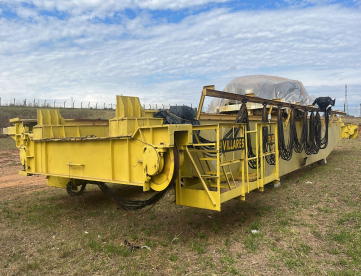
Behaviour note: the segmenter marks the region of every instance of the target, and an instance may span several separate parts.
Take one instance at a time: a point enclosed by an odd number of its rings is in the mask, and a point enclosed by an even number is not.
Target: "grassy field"
[[[78,109],[64,108],[60,108],[59,111],[62,116],[67,119],[96,119],[100,118],[109,119],[115,117],[115,111],[106,109]],[[0,129],[5,127],[10,126],[9,119],[13,118],[32,119],[37,119],[37,109],[30,107],[5,106],[4,106],[0,106]]]
[[[69,197],[65,190],[47,187],[43,185],[25,185],[0,189],[0,275],[212,275],[360,275],[361,271],[361,139],[360,134],[355,140],[341,140],[323,165],[311,165],[282,178],[280,188],[267,187],[264,192],[251,192],[244,202],[234,200],[222,205],[222,212],[217,212],[178,206],[174,202],[174,192],[170,193],[150,211],[143,214],[121,212],[97,187],[87,187],[86,193],[79,197]],[[0,149],[12,151],[13,142],[8,139],[0,139]],[[13,167],[14,163],[0,163],[0,175]],[[134,245],[150,247],[130,251],[124,240]],[[139,190],[118,188],[118,192],[130,194]],[[258,234],[252,234],[252,230],[258,230]],[[4,151],[0,155],[9,153]]]
[[[5,135],[3,139],[1,136],[0,139],[0,151],[10,150],[14,151],[18,151],[17,150],[15,146],[15,141],[11,138],[10,137],[4,138],[6,137]]]

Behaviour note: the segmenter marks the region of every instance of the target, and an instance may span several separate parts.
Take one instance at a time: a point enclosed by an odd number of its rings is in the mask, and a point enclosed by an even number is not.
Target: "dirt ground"
[[[0,150],[0,177],[1,181],[0,185],[0,189],[19,186],[26,186],[30,190],[42,189],[47,188],[46,184],[46,180],[44,176],[25,177],[17,173],[23,169],[23,168],[19,161],[19,154],[18,150]]]

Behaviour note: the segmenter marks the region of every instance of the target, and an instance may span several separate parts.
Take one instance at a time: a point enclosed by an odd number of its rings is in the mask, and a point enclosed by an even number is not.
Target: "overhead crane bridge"
[[[268,100],[248,95],[242,95],[215,90],[213,86],[207,86],[203,88],[196,118],[201,124],[164,124],[164,118],[154,118],[155,110],[143,110],[138,97],[118,96],[115,117],[109,120],[82,120],[64,119],[56,109],[38,109],[36,120],[15,118],[10,120],[13,126],[6,129],[6,133],[14,138],[20,151],[20,159],[24,169],[18,173],[25,176],[38,175],[45,175],[49,186],[67,189],[69,194],[76,195],[82,193],[87,184],[95,184],[115,201],[121,209],[128,210],[140,209],[159,201],[170,188],[175,187],[176,204],[220,211],[222,204],[232,199],[245,200],[246,194],[254,190],[263,191],[265,185],[279,181],[279,177],[304,166],[326,158],[341,138],[355,138],[357,134],[357,126],[350,125],[346,126],[341,119],[343,112],[331,111],[321,119],[318,108],[287,103],[277,100]],[[239,101],[240,103],[235,112],[222,114],[201,113],[205,96]],[[142,187],[143,192],[152,190],[158,192],[147,200],[139,201],[126,199],[112,192],[109,183]],[[247,108],[250,103],[262,104],[261,114]]]

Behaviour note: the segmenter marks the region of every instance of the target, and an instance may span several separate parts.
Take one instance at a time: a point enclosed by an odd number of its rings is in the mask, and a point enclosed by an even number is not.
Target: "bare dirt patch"
[[[23,170],[23,168],[19,161],[19,152],[16,150],[5,150],[0,152],[0,189],[19,186],[28,186],[34,188],[34,186],[42,186],[46,185],[46,181],[45,177],[40,176],[26,177],[18,174],[19,171]]]

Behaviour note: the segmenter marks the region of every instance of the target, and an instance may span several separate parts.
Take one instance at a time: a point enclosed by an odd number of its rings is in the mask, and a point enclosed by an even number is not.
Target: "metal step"
[[[188,149],[189,152],[203,152],[216,153],[219,151],[217,150],[213,150],[199,149]]]
[[[210,175],[201,175],[202,178],[220,178],[218,176]]]
[[[206,157],[208,158],[199,158],[199,160],[208,161],[217,161],[217,158],[212,158]]]
[[[200,144],[194,144],[192,145],[196,147],[199,146],[197,147],[206,146],[216,146],[216,143],[202,143]]]
[[[220,166],[225,166],[241,162],[243,159],[234,159],[236,160],[226,161],[220,164]]]

